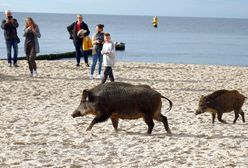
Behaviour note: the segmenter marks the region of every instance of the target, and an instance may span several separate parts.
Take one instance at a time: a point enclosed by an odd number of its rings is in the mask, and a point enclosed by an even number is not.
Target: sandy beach
[[[242,122],[240,117],[236,124],[232,124],[234,117],[234,113],[223,114],[223,119],[229,123],[224,125],[216,120],[215,126],[211,122],[211,114],[208,113],[196,116],[194,112],[197,107],[200,96],[208,94],[219,89],[236,89],[248,97],[248,67],[238,67],[195,65],[146,63],[132,63],[118,62],[114,70],[116,81],[120,81],[135,84],[147,84],[172,100],[174,104],[172,111],[166,115],[173,134],[167,135],[162,123],[156,122],[151,136],[146,134],[147,127],[143,120],[120,120],[118,133],[115,132],[110,121],[95,125],[90,133],[85,131],[94,116],[81,117],[73,119],[71,114],[79,104],[83,90],[95,86],[101,82],[97,79],[89,80],[89,68],[81,67],[76,69],[74,61],[37,61],[39,76],[34,78],[28,77],[27,61],[19,61],[20,68],[9,68],[6,61],[0,61],[0,168],[15,167],[64,167],[68,168],[91,167],[157,167],[161,168],[168,167],[176,168],[187,167],[220,167],[227,168],[235,167],[244,168],[248,167],[248,124]],[[248,101],[246,101],[243,108],[246,117],[248,113]],[[169,103],[163,101],[163,113],[165,113]]]

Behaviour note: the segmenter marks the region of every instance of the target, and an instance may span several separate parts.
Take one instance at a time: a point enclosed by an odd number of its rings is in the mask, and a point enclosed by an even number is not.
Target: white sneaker
[[[93,80],[94,78],[94,76],[92,75],[90,75],[90,79]]]
[[[33,71],[34,76],[36,76],[37,78],[38,75],[37,71]]]
[[[101,79],[102,78],[100,74],[96,77],[99,79]]]

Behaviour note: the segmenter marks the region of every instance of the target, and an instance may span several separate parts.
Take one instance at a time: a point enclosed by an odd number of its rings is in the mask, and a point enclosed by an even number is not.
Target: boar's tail
[[[173,104],[171,100],[161,95],[161,98],[163,98],[169,101],[170,107],[168,109],[169,112],[172,108]]]

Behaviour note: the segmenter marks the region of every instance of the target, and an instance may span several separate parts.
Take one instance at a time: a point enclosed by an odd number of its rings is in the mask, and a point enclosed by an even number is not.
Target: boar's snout
[[[81,115],[80,111],[76,110],[70,115],[73,117],[73,118],[81,116]]]
[[[195,115],[200,115],[198,114],[204,113],[202,110],[197,109],[195,112]]]

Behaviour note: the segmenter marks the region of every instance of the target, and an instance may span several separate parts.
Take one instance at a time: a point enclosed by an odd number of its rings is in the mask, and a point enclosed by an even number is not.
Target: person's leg
[[[33,72],[35,71],[35,73],[37,68],[35,60],[36,56],[35,47],[34,45],[31,49],[30,56],[30,62]]]
[[[82,51],[82,54],[84,59],[84,63],[87,64],[88,63],[88,59],[86,58],[88,58],[87,53],[87,51]]]
[[[114,82],[114,77],[112,67],[110,67],[109,73],[109,77],[111,82]]]
[[[82,46],[79,45],[83,43],[78,42],[74,42],[75,49],[76,53],[76,57],[77,65],[78,67],[80,63],[81,54],[82,56],[82,51],[81,50]]]
[[[15,63],[13,64],[17,66],[17,62],[18,50],[18,45],[17,40],[13,40],[13,44],[14,54],[13,61]]]
[[[84,59],[86,65],[89,66],[88,62],[89,50],[87,51],[83,51],[83,55]]]
[[[98,71],[98,75],[101,76],[102,65],[103,59],[103,54],[102,56],[101,51],[99,51],[98,56],[99,62]]]
[[[6,40],[7,56],[7,59],[9,64],[11,65],[12,61],[11,56],[11,41],[10,40]]]
[[[107,66],[104,71],[104,75],[102,79],[102,83],[101,81],[102,84],[106,82],[107,78],[109,75],[109,73],[110,67]]]
[[[93,75],[94,74],[95,68],[97,61],[97,54],[95,54],[92,56],[92,60],[91,71],[91,75]]]
[[[28,44],[26,47],[26,57],[28,64],[31,76],[33,75],[33,71],[31,63],[30,59],[31,60],[30,56],[31,58],[31,48]]]

